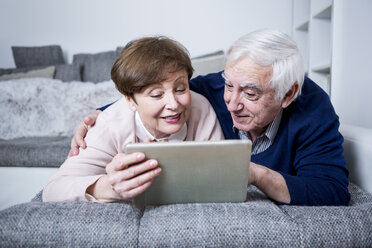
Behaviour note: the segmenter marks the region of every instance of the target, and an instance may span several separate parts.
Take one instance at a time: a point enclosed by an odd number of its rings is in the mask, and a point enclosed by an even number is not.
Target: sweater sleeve
[[[106,165],[112,160],[115,154],[115,150],[110,133],[109,127],[97,119],[97,124],[91,129],[89,131],[86,138],[87,145],[87,149],[80,149],[79,155],[68,158],[61,166],[57,172],[50,179],[48,183],[43,190],[43,201],[49,202],[62,201],[91,201],[91,198],[87,197],[86,192],[87,188],[98,180],[102,176],[106,174],[105,169]]]
[[[297,205],[309,205],[313,206],[324,205],[347,205],[349,201],[350,197],[348,190],[348,172],[345,159],[343,155],[343,138],[339,131],[339,120],[328,98],[320,102],[312,113],[302,119],[302,124],[294,136],[296,136],[292,149],[294,156],[293,164],[294,174],[282,174],[286,181],[291,198],[290,204]]]

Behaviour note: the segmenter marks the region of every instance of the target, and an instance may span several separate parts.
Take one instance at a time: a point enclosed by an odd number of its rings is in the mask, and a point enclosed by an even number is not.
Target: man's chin
[[[234,119],[233,122],[233,123],[235,127],[236,128],[240,130],[248,132],[250,130],[249,126],[244,123],[235,121]]]

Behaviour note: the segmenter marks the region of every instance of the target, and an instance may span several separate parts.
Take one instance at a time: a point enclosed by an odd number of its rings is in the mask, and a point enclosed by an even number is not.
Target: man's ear
[[[289,106],[294,100],[296,95],[299,90],[299,85],[296,81],[292,86],[291,89],[287,92],[282,101],[282,108],[285,108]]]
[[[125,96],[126,99],[129,105],[130,108],[134,113],[137,109],[137,105],[133,97],[127,96]]]

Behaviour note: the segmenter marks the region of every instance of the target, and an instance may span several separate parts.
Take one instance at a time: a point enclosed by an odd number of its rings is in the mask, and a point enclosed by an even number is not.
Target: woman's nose
[[[177,109],[177,108],[179,104],[175,95],[173,94],[168,94],[166,98],[166,107],[169,109]]]

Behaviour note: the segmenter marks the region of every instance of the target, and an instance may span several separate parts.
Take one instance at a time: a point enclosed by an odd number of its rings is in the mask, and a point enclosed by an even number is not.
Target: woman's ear
[[[133,97],[127,96],[125,96],[126,99],[129,105],[130,108],[134,113],[137,109],[137,105]]]
[[[282,108],[285,108],[289,106],[294,100],[296,95],[299,90],[299,86],[297,82],[295,82],[292,86],[290,90],[287,92],[282,101]]]

